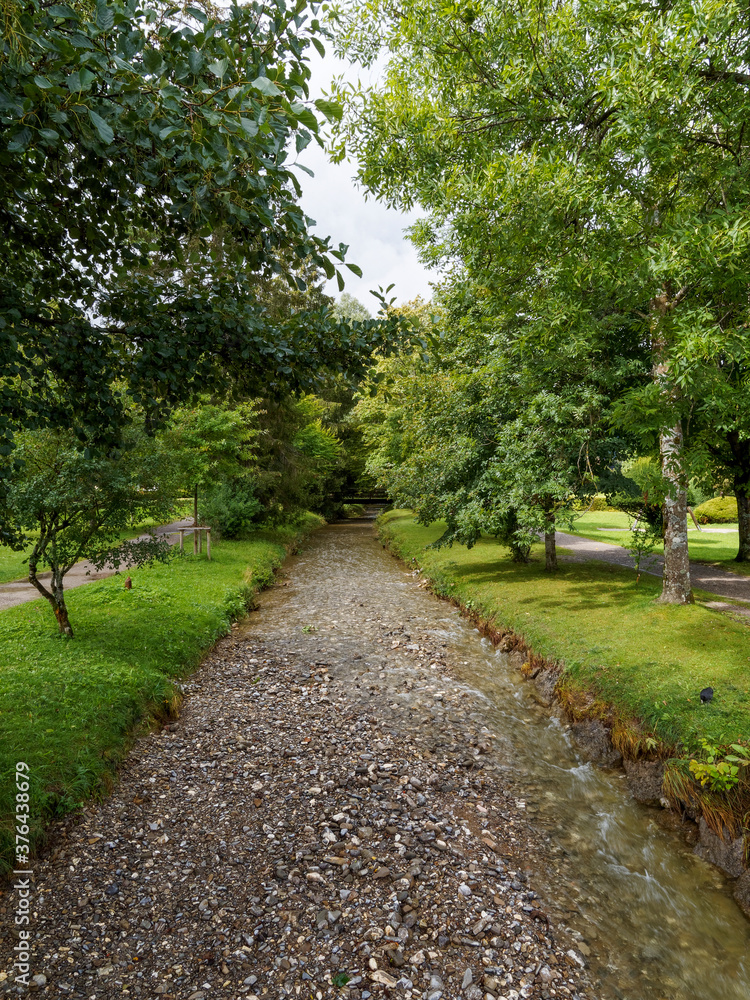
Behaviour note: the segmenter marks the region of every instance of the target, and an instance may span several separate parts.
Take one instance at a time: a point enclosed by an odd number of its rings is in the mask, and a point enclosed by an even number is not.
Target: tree
[[[171,515],[177,482],[169,476],[170,466],[158,442],[131,426],[122,452],[104,457],[86,457],[77,447],[72,433],[62,430],[25,431],[18,435],[17,453],[20,463],[10,481],[7,502],[12,527],[21,538],[30,531],[33,544],[29,558],[29,581],[50,604],[62,635],[73,636],[64,594],[64,577],[79,559],[88,559],[98,567],[138,566],[169,557],[169,545],[162,539],[122,542],[119,535],[132,524],[147,519],[161,519]],[[52,572],[48,586],[38,575],[44,565]]]
[[[647,344],[652,356],[646,420],[634,404],[629,411],[631,431],[658,435],[663,475],[670,485],[666,501],[665,568],[662,600],[679,603],[691,601],[685,494],[689,464],[684,451],[685,430],[702,381],[694,347],[701,341],[704,363],[714,363],[747,313],[748,239],[746,55],[750,16],[741,4],[679,0],[651,6],[632,0],[611,4],[602,0],[456,5],[415,0],[398,6],[376,0],[366,5],[341,5],[337,11],[340,45],[355,56],[372,61],[384,45],[391,55],[382,87],[351,99],[339,146],[358,153],[362,183],[388,201],[409,206],[419,202],[431,215],[413,230],[426,261],[460,267],[499,299],[515,296],[518,310],[536,318],[540,346],[555,338],[583,339],[605,317],[629,316],[636,344]]]
[[[301,288],[308,264],[340,279],[346,249],[312,235],[298,201],[295,155],[319,137],[318,114],[332,119],[341,112],[332,101],[308,101],[307,47],[323,48],[315,4],[266,0],[220,7],[200,1],[184,7],[155,0],[97,0],[91,3],[50,4],[44,0],[5,0],[0,65],[0,221],[4,235],[0,256],[0,448],[9,454],[15,427],[70,427],[81,444],[106,448],[118,444],[134,402],[145,410],[147,430],[159,425],[170,408],[198,392],[226,386],[227,373],[247,391],[313,390],[326,368],[360,374],[373,347],[384,347],[397,330],[386,320],[356,325],[333,321],[323,301],[282,319],[265,307],[258,283],[280,273]],[[9,540],[9,520],[0,516],[0,529]]]
[[[369,465],[396,503],[411,507],[421,524],[444,519],[447,528],[435,545],[474,544],[484,531],[510,547],[513,561],[528,562],[531,543],[544,533],[546,569],[556,570],[555,523],[572,519],[575,499],[593,483],[600,432],[598,416],[605,400],[597,380],[607,368],[588,357],[539,356],[524,349],[518,317],[504,327],[494,320],[483,333],[478,333],[465,286],[452,292],[444,285],[441,295],[445,328],[428,335],[429,351],[423,356],[416,353],[382,362],[372,396],[363,396],[356,411],[372,449]]]
[[[333,307],[333,312],[337,319],[347,319],[361,321],[368,320],[372,318],[370,313],[365,306],[349,293],[343,292]]]
[[[204,399],[197,406],[180,408],[173,413],[163,438],[176,472],[184,483],[188,484],[194,496],[194,525],[198,524],[198,488],[215,485],[224,480],[237,478],[247,471],[255,455],[258,434],[258,406],[250,402],[235,404],[220,404]]]

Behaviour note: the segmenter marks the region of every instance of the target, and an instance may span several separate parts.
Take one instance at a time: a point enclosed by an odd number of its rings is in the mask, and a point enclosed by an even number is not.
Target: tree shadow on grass
[[[699,605],[662,605],[655,602],[661,591],[661,582],[658,578],[635,580],[635,572],[601,563],[565,564],[555,573],[546,573],[540,565],[518,565],[504,560],[471,563],[461,568],[461,583],[481,590],[483,598],[494,601],[502,617],[503,596],[521,585],[526,591],[538,584],[539,590],[513,595],[514,607],[540,614],[580,614],[580,640],[586,643],[587,622],[598,619],[598,629],[609,623],[613,635],[623,637],[623,655],[632,643],[632,653],[640,660],[643,643],[653,641],[653,649],[659,648],[658,668],[684,672],[685,679],[701,688],[706,669],[717,682],[750,688],[750,663],[748,659],[746,627]],[[574,623],[561,619],[560,625],[568,632]]]
[[[636,585],[634,572],[605,564],[564,564],[556,572],[548,573],[539,565],[520,565],[505,561],[467,564],[461,568],[461,581],[471,586],[511,588],[520,584],[527,586],[537,583],[540,589],[528,597],[516,598],[520,604],[533,605],[540,608],[565,608],[571,610],[601,609],[607,606],[628,606],[637,600],[639,604],[653,601],[661,591],[661,583],[658,579],[641,581]]]

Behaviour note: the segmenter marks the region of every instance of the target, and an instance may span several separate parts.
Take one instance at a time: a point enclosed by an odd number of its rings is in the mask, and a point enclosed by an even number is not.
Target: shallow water
[[[563,724],[535,703],[528,686],[500,653],[450,606],[417,586],[419,581],[380,547],[370,523],[358,521],[329,526],[317,532],[287,567],[288,583],[263,595],[260,612],[246,628],[258,637],[293,636],[300,649],[324,649],[329,641],[340,650],[372,649],[377,618],[407,620],[412,628],[447,643],[447,657],[467,698],[460,703],[467,719],[486,725],[495,737],[495,756],[503,775],[537,827],[549,838],[547,866],[531,875],[534,887],[549,903],[558,924],[562,921],[578,940],[602,998],[614,997],[626,1000],[747,1000],[750,995],[750,925],[733,901],[728,884],[717,870],[698,859],[676,834],[662,829],[655,820],[656,813],[633,802],[622,773],[602,771],[580,759]]]

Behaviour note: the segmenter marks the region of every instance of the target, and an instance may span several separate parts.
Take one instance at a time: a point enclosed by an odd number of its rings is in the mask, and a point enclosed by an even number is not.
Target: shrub
[[[255,485],[252,480],[244,478],[224,482],[208,491],[201,503],[200,512],[201,521],[211,527],[219,536],[231,539],[239,539],[254,528],[263,512],[263,505],[255,495]]]
[[[700,505],[711,499],[711,493],[707,492],[692,480],[688,486],[687,493],[688,503],[694,510]]]
[[[731,496],[727,497],[716,497],[703,503],[695,509],[694,514],[699,523],[733,523],[738,521],[738,511],[736,497]]]
[[[347,518],[357,518],[365,516],[366,511],[364,506],[360,504],[344,504],[342,509],[343,511],[343,516]]]
[[[574,503],[574,508],[585,513],[611,510],[613,509],[609,504],[606,496],[602,493],[598,493],[593,496],[584,497]]]

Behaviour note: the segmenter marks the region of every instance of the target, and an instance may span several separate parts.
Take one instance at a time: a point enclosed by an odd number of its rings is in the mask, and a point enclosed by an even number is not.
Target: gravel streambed
[[[483,1000],[572,997],[593,1000],[581,954],[534,891],[534,871],[544,863],[544,842],[528,824],[523,803],[502,786],[500,759],[478,707],[451,677],[450,647],[402,596],[394,602],[361,598],[362,580],[342,572],[330,588],[283,581],[250,622],[219,642],[187,685],[181,719],[138,742],[110,799],[56,829],[53,851],[34,865],[33,993],[98,998],[127,995],[183,998],[382,997]],[[2,923],[0,993],[26,994],[13,977],[13,892],[5,892],[0,904]]]

